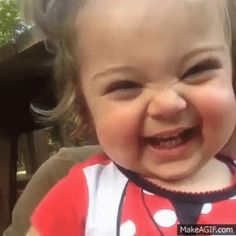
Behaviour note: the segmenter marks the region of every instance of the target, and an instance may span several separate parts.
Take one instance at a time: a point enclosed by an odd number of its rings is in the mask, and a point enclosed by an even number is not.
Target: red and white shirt
[[[173,236],[177,234],[177,224],[232,224],[236,223],[236,176],[235,172],[236,166],[232,159],[225,157],[218,157],[226,163],[234,175],[234,179],[231,185],[223,190],[197,194],[170,191],[157,186],[151,183],[132,172],[116,165],[104,154],[94,156],[88,160],[73,167],[69,174],[54,187],[46,196],[35,211],[32,217],[32,223],[42,236],[138,236],[161,235]]]

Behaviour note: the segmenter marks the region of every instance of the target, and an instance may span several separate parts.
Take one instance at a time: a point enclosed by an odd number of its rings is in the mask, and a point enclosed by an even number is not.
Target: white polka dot
[[[120,235],[123,236],[134,236],[136,232],[136,227],[134,223],[130,220],[129,220],[125,222],[121,225],[120,230]]]
[[[205,203],[202,208],[201,213],[204,214],[208,214],[212,209],[212,204],[210,203]]]
[[[236,194],[235,196],[233,196],[229,199],[236,200]]]
[[[148,195],[155,195],[155,194],[145,190],[143,190],[143,194],[144,193]]]
[[[156,223],[160,226],[165,227],[170,227],[174,225],[176,223],[177,219],[175,212],[173,210],[165,209],[164,209],[159,211],[154,214],[154,219]]]

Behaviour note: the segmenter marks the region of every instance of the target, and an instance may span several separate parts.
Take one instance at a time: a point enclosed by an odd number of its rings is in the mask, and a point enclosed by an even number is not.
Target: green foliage
[[[14,42],[15,38],[21,33],[25,30],[26,26],[21,19],[20,19],[17,5],[16,0],[0,0],[0,47],[10,42]]]

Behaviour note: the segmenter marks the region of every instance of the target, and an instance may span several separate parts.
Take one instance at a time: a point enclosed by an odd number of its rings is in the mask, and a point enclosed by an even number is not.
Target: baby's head
[[[61,6],[68,6],[66,20],[60,21],[60,14],[58,18],[60,24],[56,31],[48,27],[44,27],[58,42],[58,53],[56,61],[56,75],[59,80],[60,103],[55,110],[57,116],[66,113],[77,122],[78,132],[92,130],[96,132],[99,141],[107,155],[118,164],[149,178],[158,178],[166,181],[183,179],[199,170],[223,147],[230,137],[235,127],[236,115],[235,99],[232,84],[231,45],[231,29],[227,6],[231,1],[213,0],[148,0],[144,1],[126,0],[106,0],[70,1],[66,0]],[[58,4],[64,1],[55,0],[54,7]]]

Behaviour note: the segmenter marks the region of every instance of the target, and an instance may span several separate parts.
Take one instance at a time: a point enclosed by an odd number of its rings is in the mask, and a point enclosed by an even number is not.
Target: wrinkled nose
[[[149,116],[156,119],[172,119],[179,115],[187,108],[187,104],[186,100],[175,91],[171,89],[167,89],[162,91],[157,91],[153,97],[152,98],[148,106],[147,111]]]

